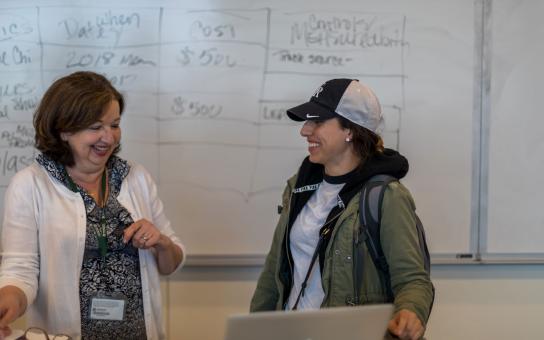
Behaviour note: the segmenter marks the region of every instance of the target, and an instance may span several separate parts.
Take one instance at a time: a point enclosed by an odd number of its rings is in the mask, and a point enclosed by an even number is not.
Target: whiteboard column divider
[[[481,255],[486,249],[487,221],[488,184],[489,154],[489,122],[490,70],[491,61],[489,53],[490,35],[491,0],[475,0],[475,4],[474,75],[473,127],[472,178],[472,190],[470,244],[471,251],[475,256],[474,260],[481,261]]]
[[[491,58],[491,46],[492,40],[491,29],[492,7],[492,0],[480,0],[481,4],[481,15],[478,16],[481,20],[479,31],[479,35],[477,40],[481,39],[478,49],[480,68],[480,84],[476,87],[476,91],[480,93],[476,101],[479,106],[479,114],[475,115],[480,117],[473,123],[479,127],[479,135],[476,139],[479,145],[478,150],[478,165],[474,171],[479,171],[478,176],[478,185],[473,185],[473,190],[478,190],[477,211],[477,226],[476,235],[477,245],[476,260],[481,261],[482,253],[486,253],[487,245],[488,217],[488,201],[489,165],[490,111]]]
[[[482,86],[483,82],[483,62],[484,24],[484,0],[476,0],[474,4],[475,15],[474,30],[475,34],[474,45],[474,74],[473,123],[473,134],[472,169],[471,219],[470,238],[470,250],[475,256],[476,261],[480,258],[480,217],[481,189],[480,185],[482,172],[481,163],[482,145],[481,141],[482,137],[482,106],[483,98],[482,96],[483,90]]]
[[[38,36],[40,55],[40,67],[39,65],[40,73],[40,78],[41,86],[42,90],[46,88],[44,78],[44,68],[43,64],[44,52],[43,41],[41,32],[40,21],[40,8],[38,5],[36,8],[36,24],[38,28]]]
[[[160,189],[161,185],[161,113],[160,109],[161,107],[160,103],[162,95],[161,80],[162,69],[160,61],[162,60],[162,37],[163,23],[164,7],[159,7],[158,34],[158,59],[159,61],[157,69],[156,96],[156,114],[155,118],[156,126],[156,134],[157,138],[156,142],[157,150],[156,156],[157,168],[157,178],[155,179]],[[166,336],[169,340],[171,337],[170,331],[171,327],[172,312],[171,305],[171,296],[170,291],[171,287],[170,282],[173,278],[170,276],[165,276],[163,280],[164,284],[164,295],[162,299],[164,313],[165,313],[164,321],[165,325]],[[186,257],[187,253],[182,255]]]

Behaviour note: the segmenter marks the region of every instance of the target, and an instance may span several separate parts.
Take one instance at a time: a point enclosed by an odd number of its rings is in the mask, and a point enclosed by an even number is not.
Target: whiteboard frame
[[[477,257],[476,254],[466,253],[468,254],[433,254],[431,257],[431,265],[463,265],[472,264],[476,265],[495,264],[544,264],[544,254],[532,253],[508,254],[510,253],[498,254],[487,254]],[[260,267],[264,265],[266,257],[264,254],[238,255],[191,255],[189,254],[185,265],[189,267]],[[473,256],[470,258],[463,256]]]

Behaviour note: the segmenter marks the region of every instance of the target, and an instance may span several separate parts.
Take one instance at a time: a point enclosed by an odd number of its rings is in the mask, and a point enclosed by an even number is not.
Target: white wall
[[[432,267],[432,274],[437,293],[435,304],[426,335],[427,340],[526,340],[543,339],[542,328],[544,313],[544,265],[442,265]],[[169,340],[222,340],[226,317],[231,314],[247,312],[250,300],[260,271],[258,267],[223,268],[219,267],[186,267],[180,272],[171,277],[168,283],[163,284],[164,299]],[[12,327],[25,328],[24,320],[18,320]]]
[[[531,340],[544,338],[542,330],[544,311],[544,265],[441,265],[432,267],[432,277],[438,292],[426,335],[427,340]],[[226,317],[231,314],[247,312],[250,300],[260,271],[259,267],[186,267],[163,284],[165,309],[167,310],[167,327],[170,340],[222,340]],[[25,327],[24,320],[19,320],[11,326],[19,329]]]
[[[437,296],[426,336],[429,340],[458,340],[543,339],[541,320],[544,316],[544,265],[439,265],[432,268],[432,275],[437,291]],[[260,271],[258,267],[221,268],[217,267],[187,267],[171,278],[168,284],[169,316],[169,331],[170,339],[193,340],[222,340],[226,315],[247,312],[250,299]]]

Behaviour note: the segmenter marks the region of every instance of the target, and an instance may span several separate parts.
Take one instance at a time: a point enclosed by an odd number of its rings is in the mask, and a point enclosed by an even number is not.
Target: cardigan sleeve
[[[35,191],[32,173],[28,167],[13,177],[5,193],[4,215],[2,229],[2,264],[0,270],[0,287],[11,285],[18,287],[25,293],[28,305],[32,304],[37,294],[39,270],[38,217],[38,209],[35,203]]]
[[[151,222],[159,229],[161,233],[170,238],[182,251],[183,255],[182,260],[176,269],[177,272],[185,263],[187,257],[186,254],[186,249],[184,245],[176,234],[172,226],[170,221],[165,214],[164,205],[158,194],[158,188],[150,173],[141,165],[137,164],[131,164],[131,169],[136,179],[136,183],[129,183],[130,186],[134,185],[137,187],[132,187],[129,189],[135,197],[132,199],[138,202],[139,209],[144,212],[142,215],[151,219]]]

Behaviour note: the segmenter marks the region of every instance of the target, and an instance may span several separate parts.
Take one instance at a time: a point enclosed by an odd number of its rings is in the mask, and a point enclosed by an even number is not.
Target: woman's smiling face
[[[341,169],[352,163],[354,156],[351,143],[346,142],[346,138],[351,138],[351,130],[343,128],[337,118],[334,118],[322,121],[318,121],[306,120],[299,133],[307,139],[310,162],[317,163],[324,165],[326,173],[330,175],[335,175],[333,169]]]
[[[99,120],[83,130],[73,133],[61,133],[61,138],[69,144],[73,154],[75,163],[73,167],[84,172],[94,172],[103,170],[108,160],[120,142],[121,137],[120,118],[121,120],[119,103],[114,100],[109,103],[104,109],[103,114]]]

